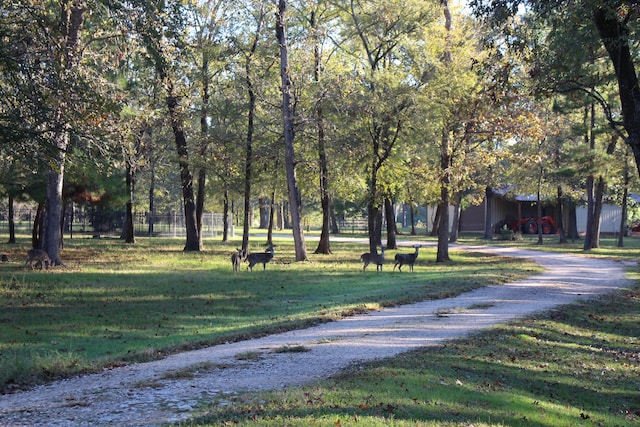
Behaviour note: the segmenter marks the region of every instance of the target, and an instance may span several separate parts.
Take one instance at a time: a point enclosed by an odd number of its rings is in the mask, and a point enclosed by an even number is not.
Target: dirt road
[[[225,401],[229,396],[243,391],[273,389],[299,385],[329,376],[348,366],[366,361],[392,356],[422,346],[432,346],[509,320],[583,299],[590,298],[631,285],[624,275],[624,266],[621,262],[508,248],[463,247],[463,249],[531,259],[545,268],[545,272],[518,282],[482,288],[453,298],[406,305],[325,324],[311,328],[178,354],[159,361],[139,364],[40,386],[30,391],[0,396],[0,426],[151,426],[188,419],[200,402]],[[273,352],[284,346],[304,346],[309,352]]]

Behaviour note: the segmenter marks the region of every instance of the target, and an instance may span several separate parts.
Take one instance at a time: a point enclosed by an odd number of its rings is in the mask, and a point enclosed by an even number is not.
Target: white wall
[[[621,207],[609,204],[605,204],[603,207],[600,221],[602,233],[612,233],[617,235],[619,232],[622,213]],[[578,207],[576,210],[577,228],[579,233],[583,233],[586,231],[587,217],[586,207]]]

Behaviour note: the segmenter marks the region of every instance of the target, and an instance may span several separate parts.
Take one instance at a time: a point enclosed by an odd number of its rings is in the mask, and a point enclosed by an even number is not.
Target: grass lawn
[[[10,263],[0,264],[0,382],[5,392],[55,378],[140,360],[154,359],[170,352],[300,327],[398,303],[450,296],[479,286],[515,280],[540,270],[528,262],[451,250],[452,263],[435,264],[435,248],[422,248],[413,274],[392,272],[392,261],[388,261],[381,275],[371,268],[363,274],[358,258],[366,249],[364,244],[333,242],[333,255],[310,255],[310,262],[295,263],[292,242],[277,239],[276,256],[266,270],[232,272],[229,257],[238,242],[205,241],[205,252],[183,253],[183,240],[141,239],[132,247],[114,239],[67,239],[62,256],[67,266],[47,271],[30,271],[23,266],[28,243],[26,238],[19,245],[0,248],[10,252]],[[206,415],[185,425],[320,426],[633,426],[640,421],[640,285],[592,302],[581,302],[536,317],[518,320],[436,348],[416,350],[391,359],[360,365],[334,378],[304,387],[266,393],[231,395],[200,408]],[[616,248],[613,240],[602,239],[602,247],[585,255],[640,260],[640,239],[627,239],[625,249]],[[520,247],[582,254],[581,243],[558,245],[555,238],[546,238],[543,247],[530,238],[516,243]],[[464,236],[460,243],[484,244],[474,236]],[[636,266],[629,273],[637,281],[640,271]],[[253,237],[253,251],[264,250]],[[387,260],[393,260],[394,251],[387,251]],[[307,242],[311,253],[316,243]],[[493,241],[497,245],[514,243]]]
[[[538,317],[519,320],[440,347],[413,351],[391,359],[359,365],[334,378],[304,387],[274,392],[232,396],[202,408],[209,414],[182,425],[223,426],[340,426],[457,426],[637,426],[640,420],[640,287],[605,297],[595,302],[574,304]]]
[[[16,245],[1,245],[0,250],[9,253],[10,262],[0,264],[0,386],[5,392],[53,379],[137,361],[156,359],[172,352],[302,327],[356,313],[401,303],[450,296],[478,287],[517,279],[540,270],[529,262],[451,250],[452,263],[435,263],[435,249],[423,248],[413,272],[392,272],[392,262],[388,261],[380,275],[371,267],[363,274],[359,257],[367,248],[361,243],[332,243],[333,255],[310,255],[310,262],[294,263],[293,243],[288,239],[276,240],[276,256],[264,272],[259,265],[250,273],[244,264],[240,273],[232,272],[230,255],[239,242],[224,244],[213,240],[205,241],[205,250],[198,253],[183,253],[183,239],[139,239],[135,245],[127,245],[116,239],[75,238],[66,240],[62,256],[66,266],[44,271],[32,271],[23,265],[30,240],[25,237]],[[265,250],[254,237],[253,251]],[[394,251],[387,251],[387,259],[393,260]],[[404,248],[402,252],[412,252],[413,248]],[[309,242],[310,253],[315,243]]]

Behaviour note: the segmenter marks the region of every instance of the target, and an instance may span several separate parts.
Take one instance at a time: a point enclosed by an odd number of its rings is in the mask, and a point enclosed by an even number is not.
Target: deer
[[[395,271],[397,265],[400,272],[401,271],[401,267],[406,264],[410,266],[410,271],[413,271],[414,264],[418,256],[420,246],[415,244],[415,252],[411,254],[401,254],[399,253],[395,255],[395,262],[393,270]]]
[[[33,271],[34,267],[34,261],[36,266],[39,264],[41,269],[45,268],[46,270],[51,265],[51,261],[46,251],[39,249],[30,249],[27,253],[27,259],[24,265],[29,265]]]
[[[262,263],[263,265],[263,270],[266,270],[266,264],[269,263],[274,256],[275,252],[274,247],[275,246],[270,244],[268,248],[266,249],[264,253],[252,253],[247,256],[246,260],[249,264],[248,269],[252,270],[254,265]]]
[[[234,273],[239,271],[241,262],[246,258],[246,251],[243,249],[236,249],[236,253],[235,251],[231,256],[231,261]]]
[[[376,264],[376,268],[378,272],[382,272],[382,267],[384,260],[384,255],[386,247],[380,245],[381,250],[381,254],[373,253],[363,253],[360,258],[360,262],[364,262],[363,272],[366,271],[366,267],[372,262]]]

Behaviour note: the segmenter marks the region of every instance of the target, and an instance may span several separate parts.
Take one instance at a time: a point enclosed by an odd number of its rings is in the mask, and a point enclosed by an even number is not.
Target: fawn
[[[418,253],[420,246],[416,245],[415,247],[414,245],[415,251],[413,254],[395,254],[395,262],[393,270],[395,271],[395,268],[397,265],[400,272],[401,268],[404,264],[408,264],[410,268],[410,271],[413,271],[413,267],[416,260],[418,256]]]
[[[238,272],[240,267],[241,262],[245,259],[246,250],[242,249],[238,249],[231,255],[231,259],[233,270],[234,272]]]
[[[25,265],[29,265],[34,270],[34,261],[36,266],[39,264],[41,269],[44,267],[46,270],[51,265],[51,261],[46,251],[39,249],[32,249],[27,252],[27,259]]]
[[[269,246],[264,253],[252,253],[247,256],[246,259],[249,264],[248,269],[252,270],[253,266],[262,262],[263,266],[263,270],[266,270],[266,264],[271,261],[275,253],[274,249],[274,245],[269,245]]]
[[[366,267],[372,262],[376,264],[377,271],[382,271],[382,267],[384,260],[384,254],[387,247],[381,246],[381,254],[373,253],[363,253],[360,258],[360,262],[364,262],[363,271],[366,271]]]

